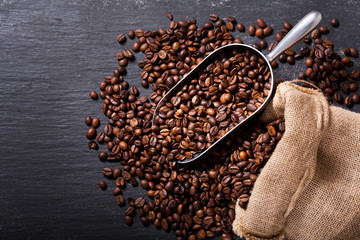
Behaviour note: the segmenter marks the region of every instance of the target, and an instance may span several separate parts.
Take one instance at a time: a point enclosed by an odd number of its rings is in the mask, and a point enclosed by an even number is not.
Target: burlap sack
[[[235,233],[248,239],[360,239],[360,115],[341,108],[329,105],[321,92],[301,87],[292,83],[287,82],[279,85],[274,98],[261,117],[266,121],[272,121],[278,118],[285,118],[286,129],[284,135],[257,180],[254,187],[246,211],[236,205],[236,216],[233,227]]]

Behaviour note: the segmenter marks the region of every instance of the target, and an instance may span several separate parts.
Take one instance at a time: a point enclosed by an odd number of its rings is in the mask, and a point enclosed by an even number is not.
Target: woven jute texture
[[[301,87],[290,82],[286,82],[279,85],[274,97],[265,110],[261,117],[266,123],[281,118],[285,119],[286,130],[269,160],[256,181],[246,211],[236,204],[236,216],[233,227],[235,233],[247,239],[299,239],[303,240],[340,239],[360,239],[360,114],[356,113],[334,106],[329,106],[321,91]]]

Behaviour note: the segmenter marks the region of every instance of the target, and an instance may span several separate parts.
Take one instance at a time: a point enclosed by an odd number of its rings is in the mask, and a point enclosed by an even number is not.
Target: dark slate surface
[[[137,28],[154,29],[167,26],[166,11],[172,11],[175,19],[196,18],[200,24],[207,21],[208,15],[214,12],[223,17],[232,15],[247,26],[254,23],[260,15],[279,32],[283,20],[290,20],[293,24],[310,10],[317,10],[323,13],[323,25],[330,26],[329,21],[335,15],[340,21],[341,27],[337,29],[330,28],[331,32],[327,37],[334,41],[337,50],[353,46],[360,48],[360,23],[359,1],[316,1],[310,2],[289,0],[285,1],[233,1],[229,0],[211,1],[152,1],[148,0],[100,1],[77,0],[69,1],[53,0],[23,1],[1,0],[0,5],[0,159],[0,239],[174,239],[174,235],[157,230],[153,227],[143,227],[137,218],[133,227],[127,227],[123,222],[124,210],[118,207],[110,190],[103,192],[97,186],[98,180],[103,179],[100,169],[105,166],[113,167],[118,164],[101,163],[96,157],[97,153],[87,149],[84,119],[87,115],[98,116],[105,120],[101,112],[101,101],[95,102],[88,97],[89,90],[96,90],[100,81],[116,67],[117,62],[114,56],[117,51],[131,46],[129,40],[125,46],[120,46],[116,41],[116,34]],[[295,66],[282,65],[275,73],[277,77],[282,77],[287,80],[294,78],[303,67],[299,64]],[[134,63],[128,68],[127,80],[138,86],[140,71]],[[143,189],[127,187],[125,196],[139,196],[144,194]],[[236,32],[247,43],[252,43],[257,40]],[[359,67],[360,59],[355,59],[355,66]],[[360,107],[351,109],[360,113]],[[110,189],[115,184],[108,181]],[[295,48],[299,49],[302,44],[298,44]],[[150,91],[141,91],[144,95]]]

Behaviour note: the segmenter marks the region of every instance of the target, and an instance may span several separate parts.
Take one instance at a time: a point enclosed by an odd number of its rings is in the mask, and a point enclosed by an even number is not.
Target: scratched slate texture
[[[321,24],[329,27],[332,32],[325,37],[334,41],[337,50],[347,47],[360,47],[360,24],[359,1],[279,1],[234,1],[230,0],[210,1],[191,0],[175,1],[126,0],[121,1],[101,0],[103,1],[75,0],[71,1],[53,0],[22,1],[0,0],[0,188],[0,239],[175,239],[173,234],[158,230],[154,226],[144,227],[136,217],[133,227],[127,227],[123,221],[124,210],[117,205],[111,192],[114,182],[108,180],[108,191],[101,191],[96,184],[102,178],[101,169],[106,166],[114,167],[119,164],[100,162],[97,158],[97,152],[87,149],[85,116],[98,116],[104,123],[106,119],[102,116],[101,101],[94,102],[88,96],[89,90],[97,90],[98,85],[105,75],[111,74],[117,63],[114,56],[117,51],[132,47],[130,41],[121,46],[115,41],[118,33],[125,33],[130,29],[155,29],[168,26],[166,11],[171,11],[176,19],[196,18],[200,24],[208,20],[208,15],[214,12],[223,18],[231,14],[247,26],[254,23],[259,16],[272,25],[276,31],[280,31],[283,20],[289,20],[294,24],[304,15],[311,10],[319,10],[324,16]],[[276,76],[290,81],[304,68],[301,61],[296,66],[282,65],[275,72]],[[134,62],[128,68],[126,79],[132,84],[139,87],[139,70]],[[123,195],[137,197],[146,194],[141,188],[128,187]],[[329,21],[334,15],[340,20],[340,26],[337,30],[330,27]],[[235,32],[246,43],[255,43],[257,39]],[[360,67],[360,59],[354,59],[354,67]],[[149,94],[151,91],[141,89],[141,94]],[[351,110],[360,112],[359,105]],[[297,44],[294,49],[298,49],[304,44]],[[273,34],[269,39],[275,39]],[[139,60],[142,55],[136,55]]]

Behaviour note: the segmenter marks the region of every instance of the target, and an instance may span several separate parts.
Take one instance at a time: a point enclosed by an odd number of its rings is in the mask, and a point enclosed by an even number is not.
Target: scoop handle
[[[320,21],[321,21],[322,17],[321,13],[317,11],[311,11],[298,22],[277,45],[266,57],[267,58],[269,62],[273,61],[278,55],[284,51],[289,48],[298,41],[304,37],[317,26]]]

